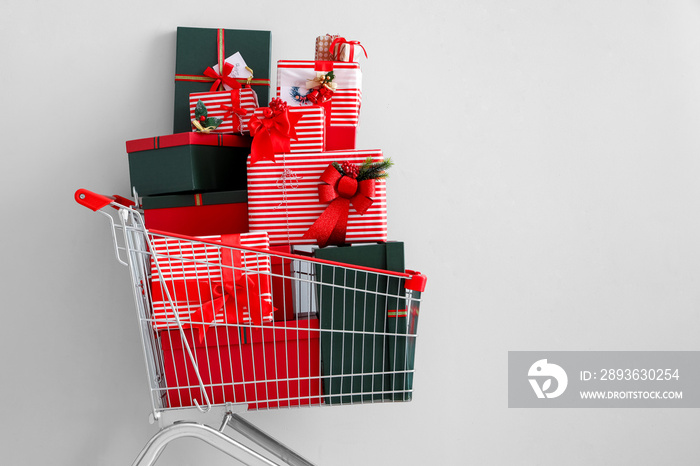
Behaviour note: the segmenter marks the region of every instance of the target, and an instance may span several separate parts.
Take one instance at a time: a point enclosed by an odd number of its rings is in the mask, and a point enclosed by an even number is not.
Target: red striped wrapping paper
[[[353,150],[315,153],[276,154],[276,164],[269,161],[260,161],[252,165],[248,162],[247,172],[248,177],[249,227],[251,231],[267,231],[272,246],[288,244],[300,245],[305,244],[315,244],[315,240],[301,238],[304,234],[324,211],[328,204],[321,204],[318,197],[319,178],[330,163],[346,161],[360,165],[369,156],[375,163],[384,159],[381,150]],[[348,219],[346,238],[346,243],[382,242],[387,240],[386,180],[377,180],[374,201],[364,215],[360,215],[351,207]]]
[[[191,93],[189,97],[190,119],[194,119],[196,105],[198,100],[202,100],[207,109],[208,116],[223,119],[222,124],[211,132],[216,133],[248,133],[248,122],[253,111],[259,107],[257,96],[254,90],[247,88],[242,88],[229,91],[219,91],[211,92]],[[241,107],[248,112],[244,115],[227,115],[227,111],[223,106],[232,107],[232,94],[238,96]]]
[[[325,112],[323,108],[318,106],[312,106],[310,107],[289,107],[289,113],[301,113],[303,116],[294,127],[297,137],[298,138],[290,140],[290,152],[322,152],[325,147],[325,125],[324,127]],[[257,109],[253,114],[261,117],[263,113],[262,109]]]
[[[307,95],[306,82],[316,77],[317,70],[326,72],[332,70],[336,76],[333,82],[338,85],[330,100],[323,105],[326,110],[326,149],[354,149],[355,132],[359,124],[359,118],[362,99],[362,74],[358,63],[333,62],[329,61],[300,61],[282,60],[278,62],[277,87],[277,96],[292,106],[299,106],[304,105],[294,98],[299,95]]]
[[[168,302],[164,289],[167,285],[181,321],[186,327],[190,324],[192,314],[211,298],[211,289],[203,289],[199,292],[183,292],[187,281],[210,281],[213,285],[222,282],[221,248],[210,244],[182,240],[175,238],[158,238],[152,238],[152,246],[160,268],[160,274],[152,256],[151,260],[152,282],[153,325],[155,330],[178,329],[173,309]],[[254,281],[260,280],[261,293],[260,299],[271,304],[271,265],[269,256],[242,251],[241,256],[241,266],[244,274],[253,274]],[[240,233],[240,246],[264,249],[269,249],[269,238],[265,232]],[[216,313],[215,323],[226,323],[223,310]],[[198,239],[217,242],[221,240],[222,236],[205,236]],[[253,321],[247,311],[239,323],[249,323]],[[263,322],[271,322],[273,318],[272,314],[263,316]],[[256,295],[249,299],[259,299]]]

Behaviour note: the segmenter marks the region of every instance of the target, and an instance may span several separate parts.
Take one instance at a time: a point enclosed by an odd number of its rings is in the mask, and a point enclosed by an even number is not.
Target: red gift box
[[[274,309],[271,301],[270,256],[236,249],[242,247],[266,249],[270,246],[266,232],[240,234],[200,237],[203,242],[183,240],[171,237],[156,237],[151,240],[152,252],[151,263],[152,279],[151,288],[153,312],[153,326],[157,330],[178,328],[175,312],[167,297],[169,293],[183,327],[207,328],[215,323],[251,323],[272,322]],[[234,248],[230,249],[210,242]]]
[[[301,116],[297,123],[293,125],[293,130],[297,137],[290,140],[290,152],[320,152],[324,150],[325,146],[325,111],[323,107],[317,106],[309,107],[292,107],[288,108],[288,112],[293,115],[296,114]],[[263,109],[257,109],[252,113],[259,118],[263,118]]]
[[[184,335],[191,349],[211,403],[248,403],[248,409],[258,409],[317,404],[321,403],[319,324],[317,318],[284,322],[264,327],[234,326],[218,326],[215,332],[209,332],[204,340],[200,341],[192,330],[186,328]],[[183,344],[180,332],[172,330],[160,332],[165,381],[167,407],[193,406],[195,398],[202,405],[204,400],[193,365]]]
[[[351,150],[356,148],[356,136],[362,97],[362,77],[359,64],[354,63],[323,61],[300,61],[282,60],[278,62],[277,87],[277,96],[292,106],[306,106],[312,104],[304,98],[311,90],[307,88],[307,82],[317,78],[317,73],[326,73],[333,71],[335,77],[333,81],[336,86],[330,99],[321,104],[325,108],[326,128],[326,150]]]
[[[251,88],[243,88],[227,91],[222,91],[191,93],[189,96],[190,119],[194,119],[197,102],[201,100],[206,107],[208,117],[218,118],[223,121],[219,126],[211,131],[213,133],[248,133],[248,128],[247,123],[255,109],[259,107],[257,96]]]
[[[248,224],[247,195],[245,191],[218,192],[174,195],[148,196],[142,198],[142,207],[144,211],[144,223],[147,229],[152,229],[170,232],[190,236],[200,236],[243,233],[249,232]]]
[[[329,47],[331,57],[330,59],[334,61],[349,62],[357,62],[359,58],[363,54],[367,59],[367,52],[359,41],[352,40],[348,40],[342,37],[335,37]]]
[[[321,177],[332,162],[341,163],[345,161],[359,165],[369,157],[375,162],[383,160],[381,150],[355,150],[313,153],[277,154],[275,162],[265,160],[252,164],[248,161],[247,172],[249,215],[249,227],[251,231],[264,231],[268,233],[271,245],[300,244],[317,244],[317,240],[303,237],[330,205],[319,200],[319,186],[325,185]],[[345,243],[384,242],[387,238],[386,188],[383,178],[375,182],[375,191],[371,199],[371,204],[363,214],[351,206],[347,215],[347,225],[345,236]]]

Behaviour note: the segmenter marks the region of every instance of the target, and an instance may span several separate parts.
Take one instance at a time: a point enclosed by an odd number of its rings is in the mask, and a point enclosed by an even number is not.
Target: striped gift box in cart
[[[247,170],[248,188],[249,227],[252,232],[258,230],[267,232],[272,246],[291,244],[297,245],[314,244],[315,240],[302,237],[329,205],[319,202],[318,186],[322,183],[319,179],[326,168],[334,161],[340,163],[347,161],[359,165],[370,156],[375,163],[384,159],[381,150],[353,150],[315,153],[276,154],[276,162],[266,161],[259,161],[252,165],[248,162]],[[376,191],[372,204],[363,216],[351,207],[349,211],[346,234],[346,243],[379,242],[387,241],[386,185],[384,180],[376,180]]]
[[[199,100],[203,102],[207,109],[207,113],[209,117],[219,118],[223,120],[220,126],[213,130],[214,133],[248,133],[248,121],[254,110],[259,107],[256,92],[249,88],[242,88],[229,91],[217,91],[211,92],[191,93],[189,97],[190,119],[194,119],[196,105]]]
[[[156,237],[151,240],[154,255],[160,269],[160,274],[152,256],[151,260],[152,282],[153,326],[157,330],[178,328],[173,309],[168,302],[165,287],[169,291],[181,321],[186,328],[192,320],[192,315],[206,302],[214,298],[215,288],[223,282],[224,272],[222,257],[228,250],[212,244],[191,241],[170,237]],[[240,268],[242,274],[250,276],[260,287],[260,300],[265,304],[262,308],[270,310],[262,316],[262,322],[271,322],[273,317],[271,310],[271,265],[269,256],[242,251],[239,264],[234,262],[234,267]],[[202,240],[220,243],[224,245],[268,249],[269,245],[268,235],[264,232],[254,232],[237,235],[209,236],[197,238]],[[215,323],[226,323],[226,318],[223,308],[216,313]],[[243,312],[239,316],[239,323],[249,323],[253,320],[248,312]]]
[[[325,127],[324,123],[325,117],[325,112],[323,108],[319,106],[313,106],[309,107],[290,107],[288,112],[303,115],[294,127],[297,138],[290,140],[290,152],[322,152],[325,147]],[[263,109],[257,109],[253,114],[262,117],[263,113]]]
[[[362,74],[358,63],[333,62],[329,61],[300,61],[282,60],[278,62],[277,85],[277,96],[292,106],[311,105],[304,102],[303,97],[308,93],[306,82],[315,78],[317,73],[333,71],[337,87],[330,100],[323,104],[326,111],[326,124],[327,128],[326,145],[326,150],[343,149],[354,149],[355,131],[359,124],[359,118],[362,99]]]

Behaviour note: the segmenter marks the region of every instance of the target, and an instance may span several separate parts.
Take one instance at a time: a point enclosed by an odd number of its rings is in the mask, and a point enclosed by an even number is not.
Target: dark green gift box
[[[325,403],[330,404],[358,402],[370,400],[411,400],[412,372],[414,365],[415,335],[408,335],[404,279],[399,277],[391,277],[370,272],[317,264],[316,274],[321,331],[321,353]],[[404,273],[404,245],[400,242],[389,242],[380,244],[322,248],[313,250],[314,257],[331,261]]]
[[[190,132],[130,141],[126,143],[129,162],[130,181],[138,196],[178,193],[247,190],[246,160],[250,150],[250,138],[241,136],[194,133]]]
[[[177,27],[174,108],[174,133],[190,131],[189,93],[208,92],[215,80],[203,75],[207,68],[218,64],[220,55],[224,59],[238,52],[253,71],[252,89],[256,92],[260,106],[267,106],[270,94],[271,56],[271,31],[266,31]]]

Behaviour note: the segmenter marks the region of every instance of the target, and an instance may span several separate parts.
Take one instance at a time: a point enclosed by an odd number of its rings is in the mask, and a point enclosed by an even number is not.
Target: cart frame
[[[221,244],[171,233],[147,230],[141,215],[130,200],[119,196],[108,197],[80,188],[75,194],[75,200],[80,204],[109,218],[116,260],[130,269],[135,305],[139,316],[144,358],[151,390],[151,423],[158,422],[160,429],[145,446],[133,465],[153,465],[169,442],[184,437],[197,438],[246,464],[308,466],[313,464],[250,423],[239,415],[252,405],[211,399],[216,387],[211,381],[205,382],[201,369],[207,369],[198,353],[193,335],[197,320],[191,314],[189,323],[180,311],[172,289],[163,287],[165,301],[174,311],[166,322],[179,338],[184,355],[196,378],[196,387],[182,386],[177,389],[199,389],[200,398],[191,398],[191,403],[173,406],[168,384],[164,381],[163,352],[159,339],[154,339],[154,324],[161,322],[154,319],[150,269],[159,279],[166,280],[162,259],[152,241],[153,237],[223,248]],[[389,300],[406,303],[407,331],[400,336],[414,352],[420,295],[425,290],[426,276],[410,270],[402,273],[351,265],[269,250],[237,245],[233,250],[264,258],[272,256],[285,261],[298,261],[312,267],[330,267],[335,278],[337,268],[345,272],[372,274],[394,280],[401,280],[405,295],[373,291],[385,304]],[[399,374],[411,380],[408,390],[400,389],[398,398],[393,388],[375,390],[374,381],[370,391],[349,397],[345,394],[333,397],[328,393],[318,394],[319,403],[312,396],[279,398],[275,402],[252,404],[258,409],[300,406],[307,403],[320,406],[329,403],[345,404],[382,402],[389,394],[389,401],[411,399],[413,368],[404,364],[403,370],[372,369],[369,373],[360,372],[362,376],[382,377]],[[396,339],[400,334],[363,328],[359,330],[342,330],[344,336],[355,339],[370,336]],[[232,428],[275,457],[274,461],[222,432],[227,427]],[[247,327],[254,331],[282,330],[286,341],[289,328],[248,321]],[[259,309],[263,299],[257,296],[252,301],[246,284],[247,305],[252,309]],[[329,376],[314,376],[309,374],[304,378],[311,385],[314,380],[324,380],[326,390],[330,387]],[[328,286],[314,280],[285,277],[280,278],[306,283],[310,286]],[[215,325],[240,330],[245,325],[216,321]],[[263,382],[280,384],[275,366],[275,380],[269,380],[263,375]],[[336,330],[315,330],[322,335],[333,335]],[[240,268],[246,273],[254,272],[248,264]],[[258,284],[263,275],[256,268]],[[347,282],[338,287],[345,294]],[[315,295],[313,291],[306,298],[313,301]],[[239,302],[235,310],[241,316]],[[211,427],[220,424],[218,429]]]

